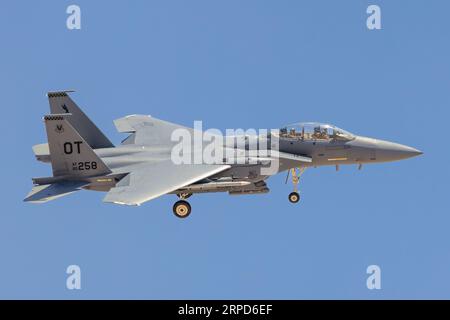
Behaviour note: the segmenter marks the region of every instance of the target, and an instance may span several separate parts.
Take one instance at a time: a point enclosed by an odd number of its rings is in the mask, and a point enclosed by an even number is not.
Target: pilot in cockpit
[[[314,128],[313,137],[317,139],[320,137],[320,128],[321,127],[317,126],[315,127]]]
[[[290,133],[289,133],[291,137],[295,137],[296,133],[295,128],[291,128],[290,131]]]
[[[327,139],[329,138],[328,134],[327,129],[326,127],[323,127],[321,131],[321,139]]]
[[[325,140],[329,138],[328,136],[327,129],[328,128],[324,127],[316,126],[318,127],[314,127],[314,129],[313,138],[322,140],[326,139]]]

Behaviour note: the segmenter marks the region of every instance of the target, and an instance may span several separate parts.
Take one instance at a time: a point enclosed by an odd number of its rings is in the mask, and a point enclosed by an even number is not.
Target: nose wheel
[[[292,174],[292,182],[294,187],[294,191],[289,194],[288,198],[291,203],[298,203],[300,200],[300,195],[298,191],[298,186],[300,179],[301,175],[303,174],[306,169],[307,168],[302,167],[300,168],[293,168],[289,170],[288,171],[286,179],[286,184],[288,180],[291,172]]]

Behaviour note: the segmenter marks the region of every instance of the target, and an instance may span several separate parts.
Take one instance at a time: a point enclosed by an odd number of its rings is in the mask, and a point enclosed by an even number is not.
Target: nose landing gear
[[[298,168],[293,168],[289,170],[288,171],[286,179],[286,184],[288,180],[290,172],[292,172],[292,182],[294,186],[294,191],[289,194],[288,198],[291,203],[298,203],[300,200],[300,195],[298,191],[298,184],[301,176],[304,172],[306,169],[305,167],[302,167]]]

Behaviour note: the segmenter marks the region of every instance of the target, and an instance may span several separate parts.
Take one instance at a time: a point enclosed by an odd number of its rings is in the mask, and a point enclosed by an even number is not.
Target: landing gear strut
[[[179,193],[181,194],[177,194],[177,195],[181,200],[185,200],[192,196],[192,193]]]
[[[289,174],[292,173],[292,182],[294,186],[294,191],[289,194],[288,198],[291,203],[298,203],[300,200],[300,195],[298,191],[298,187],[299,179],[306,169],[305,167],[300,167],[302,168],[293,168],[288,171],[286,179],[286,184],[289,178]]]

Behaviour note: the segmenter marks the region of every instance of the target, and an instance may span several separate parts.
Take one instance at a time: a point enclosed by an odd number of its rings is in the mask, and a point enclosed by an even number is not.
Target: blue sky
[[[450,106],[450,51],[448,15],[450,2],[444,1],[127,1],[1,1],[0,6],[0,103],[3,120],[2,159],[2,209],[0,215],[0,298],[135,298],[168,299],[265,298],[269,299],[334,298],[341,299],[450,298],[450,245],[448,198],[448,145]],[[137,208],[102,204],[103,194],[84,191],[44,205],[32,205],[21,202],[32,186],[30,177],[51,175],[50,167],[35,161],[30,146],[47,140],[41,118],[49,111],[45,92],[69,88],[78,90],[72,97],[116,144],[125,137],[115,131],[112,121],[127,114],[147,114],[187,126],[200,119],[207,128],[274,128],[297,121],[327,121],[354,133],[403,143],[425,151],[423,156],[401,162],[367,166],[360,171],[353,167],[311,169],[305,173],[300,187],[303,199],[298,206],[286,201],[292,186],[284,184],[284,174],[270,178],[268,195],[232,197],[225,194],[210,194],[191,197],[193,212],[187,221],[176,219],[171,212],[175,196],[164,196]],[[71,31],[66,28],[66,7],[74,2],[82,8],[82,29]],[[82,290],[66,290],[66,268],[75,263],[82,269]],[[366,28],[367,5],[378,4],[382,11],[382,30],[370,31]],[[382,269],[382,290],[366,289],[366,268],[373,263]]]

